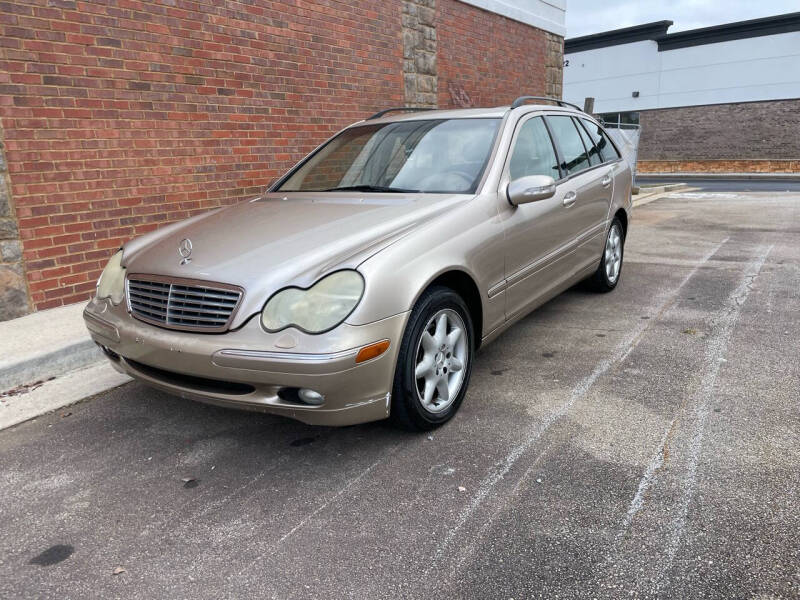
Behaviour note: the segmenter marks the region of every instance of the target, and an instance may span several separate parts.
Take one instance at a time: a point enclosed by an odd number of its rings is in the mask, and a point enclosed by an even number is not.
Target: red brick
[[[153,0],[83,1],[73,11],[69,1],[2,2],[4,56],[0,65],[0,109],[15,203],[18,212],[32,299],[38,309],[89,298],[99,271],[119,244],[171,221],[249,198],[331,134],[381,108],[404,104],[402,68],[401,4],[382,0],[302,4],[257,0],[236,4],[181,2],[175,7]],[[438,0],[439,103],[451,106],[450,84],[463,87],[475,105],[498,105],[523,92],[542,92],[544,76],[540,31],[453,0]]]
[[[438,99],[440,107],[477,106],[498,106],[510,103],[515,97],[526,94],[544,95],[546,77],[544,60],[545,32],[516,21],[492,14],[457,0],[436,0],[437,32]]]
[[[725,159],[717,160],[638,160],[636,170],[640,173],[760,173],[764,172],[779,173],[796,173],[800,171],[800,160],[788,159],[777,160],[773,159],[745,159],[741,160]]]

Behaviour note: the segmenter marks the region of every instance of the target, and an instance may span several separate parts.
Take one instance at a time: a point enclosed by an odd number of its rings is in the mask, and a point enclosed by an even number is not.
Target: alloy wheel
[[[469,357],[468,350],[467,329],[461,316],[453,309],[442,309],[431,317],[424,328],[416,349],[415,378],[418,397],[423,407],[429,412],[436,413],[446,410],[457,397],[463,383]]]
[[[615,284],[619,276],[622,259],[622,238],[618,224],[614,222],[607,238],[604,255],[604,265],[607,278],[610,284]]]

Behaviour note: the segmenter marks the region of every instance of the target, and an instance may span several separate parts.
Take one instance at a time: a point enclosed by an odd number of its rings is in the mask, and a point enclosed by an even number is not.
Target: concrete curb
[[[655,186],[651,188],[640,188],[642,189],[653,190],[645,194],[639,194],[633,197],[633,208],[645,205],[666,195],[679,191],[686,191],[694,189],[685,184],[681,183],[682,184],[672,184],[661,186]]]
[[[680,190],[689,187],[686,183],[678,183],[659,185],[653,185],[643,184],[638,186],[639,192],[637,195],[642,197],[658,193],[663,193],[663,192]]]
[[[0,398],[0,430],[5,429],[50,412],[81,401],[126,383],[131,380],[128,376],[118,373],[108,362],[104,361],[69,373],[50,381],[46,382],[32,390],[15,396]]]
[[[634,208],[640,207],[679,191],[692,191],[696,189],[688,186],[681,186],[681,189],[672,189],[657,193],[648,194],[638,198],[634,198],[633,205]]]
[[[89,336],[82,319],[83,303],[38,312],[10,321],[0,322],[0,391],[8,390],[20,385],[49,379],[103,360],[103,355]]]
[[[85,303],[81,303],[37,312],[11,321],[0,322],[0,430],[85,399],[127,382],[130,378],[115,371],[90,337],[81,317]]]
[[[82,341],[60,347],[52,352],[43,353],[4,367],[0,371],[0,390],[7,390],[23,384],[39,381],[44,381],[63,374],[104,360],[104,356],[94,341]]]

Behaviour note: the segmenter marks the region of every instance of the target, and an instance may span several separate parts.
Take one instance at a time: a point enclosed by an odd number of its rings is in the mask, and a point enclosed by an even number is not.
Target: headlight
[[[120,249],[109,261],[102,273],[98,281],[96,294],[98,299],[110,298],[113,304],[117,305],[124,299],[124,290],[125,270],[121,265],[123,253]]]
[[[364,288],[363,278],[357,271],[345,270],[336,272],[320,280],[308,289],[288,288],[276,293],[267,303],[262,313],[262,325],[269,331],[277,331],[293,325],[309,333],[320,333],[331,329],[341,323],[350,314],[360,301]]]

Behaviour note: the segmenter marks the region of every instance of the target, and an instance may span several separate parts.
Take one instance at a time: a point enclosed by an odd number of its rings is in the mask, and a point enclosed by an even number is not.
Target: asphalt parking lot
[[[628,241],[622,282],[614,294],[596,295],[575,288],[550,302],[479,353],[469,393],[456,420],[428,436],[400,432],[380,423],[339,429],[316,428],[275,417],[230,411],[180,400],[135,383],[0,433],[0,597],[7,598],[672,598],[799,598],[800,592],[800,193],[678,192],[637,209]]]

